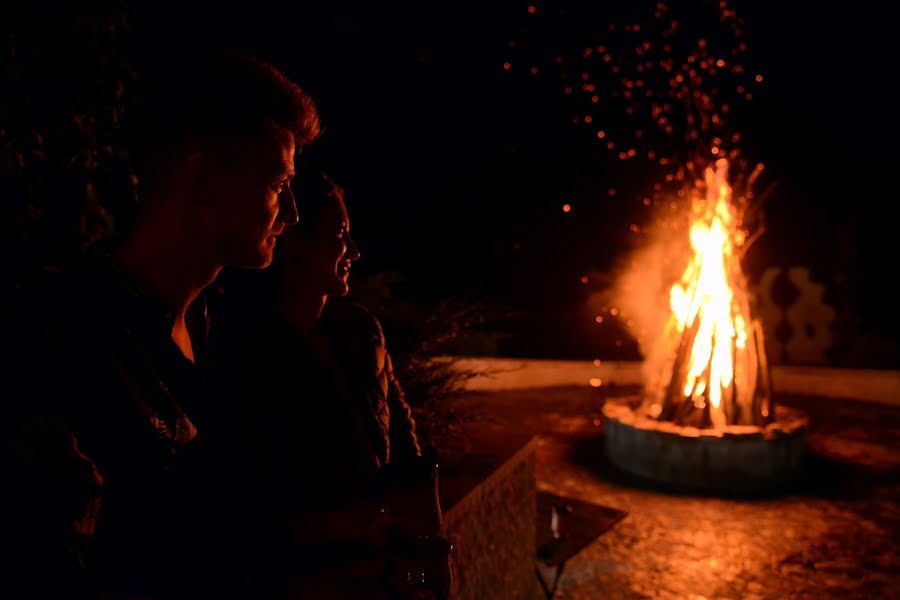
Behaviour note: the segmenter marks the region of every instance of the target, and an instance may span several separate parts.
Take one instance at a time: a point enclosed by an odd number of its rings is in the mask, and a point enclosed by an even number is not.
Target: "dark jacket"
[[[200,449],[205,434],[194,415],[201,408],[204,386],[203,368],[186,360],[170,338],[174,316],[109,260],[99,260],[73,273],[53,276],[47,284],[28,291],[8,317],[14,318],[15,361],[4,363],[4,444],[3,448],[4,512],[11,529],[3,538],[12,574],[1,579],[7,584],[19,579],[34,596],[94,597],[99,591],[138,595],[159,595],[162,591],[186,587],[185,579],[198,580],[197,544],[203,536],[190,505],[202,502],[197,493],[198,475],[206,476]],[[22,590],[15,597],[28,597]]]
[[[420,455],[414,423],[395,375],[380,323],[367,309],[352,303],[332,301],[327,304],[318,326],[329,341],[329,356],[319,357],[274,313],[248,315],[246,307],[219,316],[220,335],[213,339],[222,372],[219,379],[226,384],[236,428],[243,432],[238,441],[249,451],[237,452],[247,464],[248,472],[266,485],[290,486],[293,506],[335,505],[345,497],[363,493],[384,464]]]
[[[401,387],[395,376],[391,357],[387,350],[384,333],[378,320],[365,308],[357,304],[345,302],[330,302],[323,315],[323,324],[333,342],[334,352],[342,363],[338,370],[345,376],[350,391],[365,399],[364,404],[378,428],[371,433],[374,454],[379,467],[391,462],[403,461],[421,454],[415,432],[415,425]]]
[[[318,325],[330,344],[327,358],[315,355],[278,315],[233,306],[213,313],[213,323],[221,324],[213,344],[227,389],[240,446],[234,453],[244,475],[241,493],[247,493],[248,514],[257,518],[243,523],[244,546],[255,549],[247,558],[248,586],[268,585],[274,588],[284,584],[285,575],[299,579],[347,557],[348,548],[298,547],[290,538],[288,523],[296,516],[344,509],[361,501],[375,501],[381,468],[388,463],[399,463],[420,455],[414,423],[393,369],[381,326],[368,310],[356,304],[330,300]]]

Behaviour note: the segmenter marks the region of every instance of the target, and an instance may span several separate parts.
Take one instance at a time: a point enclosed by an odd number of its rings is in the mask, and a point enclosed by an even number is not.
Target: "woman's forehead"
[[[343,191],[338,188],[329,193],[327,199],[321,209],[321,213],[326,216],[332,221],[340,222],[344,222],[348,221],[348,217],[343,197]]]
[[[297,197],[297,204],[300,229],[311,227],[337,227],[349,222],[341,196],[333,194],[329,194],[316,203],[306,201],[301,197]]]

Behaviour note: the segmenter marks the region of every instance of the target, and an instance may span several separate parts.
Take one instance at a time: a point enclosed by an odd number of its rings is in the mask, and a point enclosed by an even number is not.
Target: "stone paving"
[[[809,412],[811,419],[807,459],[803,474],[789,489],[760,498],[697,496],[666,490],[616,471],[603,458],[601,407],[605,398],[635,393],[633,389],[555,388],[551,389],[467,394],[453,406],[468,417],[466,431],[502,437],[506,432],[529,433],[540,436],[537,475],[540,488],[628,511],[628,516],[569,562],[556,597],[564,599],[663,599],[900,598],[900,408],[817,398],[786,398],[782,402]]]

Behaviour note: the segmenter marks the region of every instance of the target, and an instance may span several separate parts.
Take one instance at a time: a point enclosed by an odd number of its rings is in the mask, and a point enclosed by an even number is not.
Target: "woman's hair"
[[[294,227],[301,232],[308,231],[329,199],[338,194],[343,198],[343,189],[337,184],[325,173],[312,166],[308,162],[302,161],[297,173],[291,183],[291,189],[295,198],[299,218],[298,223]]]

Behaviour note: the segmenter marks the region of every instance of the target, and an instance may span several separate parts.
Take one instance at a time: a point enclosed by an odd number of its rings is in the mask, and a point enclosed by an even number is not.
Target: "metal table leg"
[[[544,579],[539,567],[535,567],[535,573],[547,600],[552,600],[558,587],[559,582],[566,563],[564,562],[557,565],[555,574],[551,586],[548,586]]]

